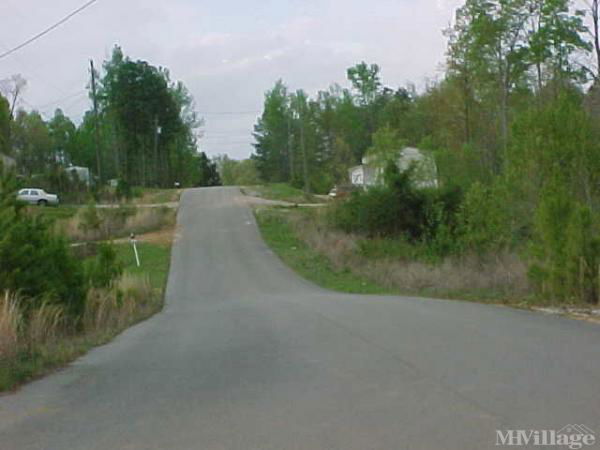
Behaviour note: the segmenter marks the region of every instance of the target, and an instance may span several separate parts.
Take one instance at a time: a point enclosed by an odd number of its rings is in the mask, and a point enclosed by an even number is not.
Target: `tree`
[[[70,161],[70,156],[73,152],[73,148],[75,144],[75,138],[77,131],[76,127],[70,119],[66,117],[61,109],[57,109],[53,117],[48,124],[48,128],[53,147],[52,151],[54,160],[63,164],[68,164]]]
[[[371,104],[375,101],[381,85],[379,74],[381,68],[376,64],[367,65],[364,61],[348,69],[347,72],[347,77],[349,81],[351,81],[353,87],[358,93],[358,101],[361,106],[367,106]]]
[[[572,58],[575,53],[584,50],[591,50],[590,46],[584,40],[582,36],[587,30],[583,23],[583,11],[570,12],[571,0],[529,0],[528,4],[530,17],[528,34],[529,56],[531,64],[535,67],[538,93],[542,91],[544,83],[547,79],[563,82],[584,80],[584,73],[583,69],[575,65]]]
[[[231,159],[226,155],[221,155],[213,159],[217,166],[223,186],[246,186],[257,185],[261,183],[258,171],[256,168],[256,162],[251,159],[247,159],[239,161]]]
[[[117,46],[113,51],[111,59],[104,63],[98,94],[104,139],[109,140],[109,145],[104,146],[113,155],[107,155],[112,176],[123,178],[130,184],[161,186],[171,186],[173,182],[185,180],[191,182],[194,175],[190,170],[189,162],[194,158],[197,145],[193,130],[202,124],[194,111],[193,99],[183,84],[171,82],[169,73],[166,69],[155,67],[145,61],[134,61],[125,56],[121,48]]]
[[[10,140],[10,130],[11,126],[10,109],[8,101],[0,94],[0,153],[11,154],[12,152]]]
[[[52,225],[43,216],[27,214],[23,206],[17,203],[15,198],[16,180],[10,175],[0,175],[0,249],[0,291],[6,290],[23,293],[27,300],[24,306],[29,310],[39,306],[46,301],[64,306],[67,313],[74,317],[80,316],[83,311],[85,298],[84,291],[84,281],[80,263],[70,252],[69,246],[65,239],[55,234],[52,229]]]
[[[220,186],[221,182],[216,163],[210,160],[204,152],[201,152],[197,157],[198,176],[196,186],[206,187],[215,186]]]
[[[384,126],[373,135],[373,144],[367,152],[367,154],[374,165],[382,168],[391,162],[395,162],[400,155],[403,145],[402,141],[395,130],[392,129],[388,126]]]
[[[254,128],[255,148],[255,160],[260,174],[263,179],[270,182],[286,181],[290,180],[290,165],[294,165],[290,147],[290,117],[287,89],[280,79],[272,89],[265,94],[264,111]]]
[[[27,83],[26,79],[19,74],[15,74],[8,78],[0,81],[0,89],[9,101],[10,107],[10,116],[12,120],[14,118],[17,107],[18,102],[22,93],[26,87]]]
[[[54,162],[52,152],[52,142],[47,125],[39,113],[35,111],[28,113],[19,109],[15,120],[12,135],[12,140],[16,153],[17,161],[19,166],[27,175],[40,174],[49,168]]]

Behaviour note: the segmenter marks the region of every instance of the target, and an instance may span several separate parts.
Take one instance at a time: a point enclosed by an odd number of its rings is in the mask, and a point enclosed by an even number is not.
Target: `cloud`
[[[445,43],[441,30],[446,27],[459,0],[377,0],[371,3],[360,0],[305,0],[301,1],[257,0],[251,3],[244,0],[174,0],[167,2],[156,0],[102,0],[67,24],[12,57],[2,61],[4,74],[21,73],[30,81],[25,97],[32,105],[43,105],[84,88],[88,81],[88,62],[91,57],[98,63],[109,56],[113,45],[118,44],[134,59],[143,59],[169,68],[173,79],[182,80],[190,89],[201,113],[227,112],[240,114],[206,114],[206,138],[201,144],[203,149],[212,154],[228,152],[235,157],[247,157],[251,150],[251,133],[257,112],[261,109],[265,91],[280,77],[293,89],[304,88],[311,94],[336,82],[344,84],[346,68],[363,60],[381,64],[384,84],[395,87],[411,81],[422,84],[425,79],[439,74],[437,67],[444,57]],[[2,0],[11,20],[0,29],[0,48],[21,42],[80,5],[80,0],[56,0],[52,2],[33,0]],[[79,117],[88,105],[85,97],[65,102],[68,115]]]

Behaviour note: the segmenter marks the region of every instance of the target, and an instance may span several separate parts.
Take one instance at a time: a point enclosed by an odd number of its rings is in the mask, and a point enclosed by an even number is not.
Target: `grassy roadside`
[[[503,289],[503,278],[496,280],[496,287],[478,287],[477,277],[484,277],[490,274],[469,274],[461,286],[449,288],[440,283],[441,278],[466,275],[460,273],[474,271],[476,266],[467,265],[461,268],[452,261],[445,262],[444,267],[407,260],[398,260],[398,249],[393,248],[393,243],[382,243],[375,240],[363,241],[343,235],[324,232],[314,218],[315,211],[280,208],[261,208],[254,211],[263,239],[285,263],[305,278],[325,288],[347,293],[397,295],[451,299],[503,305],[525,309],[546,308],[556,308],[568,314],[570,308],[581,308],[586,306],[579,303],[564,305],[537,297],[527,291],[512,292]],[[408,278],[416,271],[419,283],[409,287],[413,280]],[[410,280],[404,285],[404,280]]]
[[[156,204],[174,202],[178,201],[182,190],[176,189],[142,188],[144,189],[140,189],[140,195],[132,200],[132,204]]]
[[[281,201],[292,203],[321,203],[324,201],[318,197],[309,194],[308,196],[300,189],[295,188],[287,183],[272,183],[270,184],[256,186],[244,187],[243,190],[245,194],[256,196],[270,200]]]
[[[285,218],[286,210],[273,208],[257,210],[255,214],[263,239],[285,263],[305,278],[324,288],[349,293],[374,294],[394,294],[394,291],[377,285],[362,277],[356,275],[348,270],[336,270],[327,257],[315,251],[297,236],[289,222]]]
[[[84,354],[94,347],[107,343],[127,328],[148,318],[160,311],[163,307],[164,293],[169,270],[171,246],[167,243],[153,243],[139,242],[139,248],[142,264],[137,268],[130,244],[115,244],[117,256],[124,268],[124,273],[116,288],[122,294],[114,295],[114,291],[96,291],[88,295],[88,303],[81,330],[62,330],[58,324],[50,325],[47,320],[39,327],[41,331],[29,330],[25,345],[19,352],[8,359],[0,360],[0,392],[14,389],[26,382],[39,377],[67,364]]]
[[[123,264],[125,273],[137,276],[147,276],[153,289],[163,290],[166,285],[168,275],[171,249],[169,245],[143,242],[138,242],[137,247],[141,263],[140,267],[137,267],[133,250],[129,243],[120,244],[116,244],[115,247],[119,261]]]

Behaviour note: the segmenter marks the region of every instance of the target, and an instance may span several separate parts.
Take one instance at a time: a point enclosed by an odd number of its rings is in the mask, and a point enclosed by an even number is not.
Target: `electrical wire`
[[[74,93],[73,93],[61,98],[45,104],[40,106],[39,108],[42,109],[46,109],[51,106],[61,103],[67,100],[69,100],[87,93],[87,90],[81,90]]]
[[[24,42],[13,48],[1,54],[0,55],[0,59],[2,59],[30,44],[57,28],[79,13],[98,1],[99,0],[91,0],[86,3],[57,22]]]
[[[259,114],[263,111],[221,111],[219,112],[198,112],[198,114],[203,115],[246,115]]]

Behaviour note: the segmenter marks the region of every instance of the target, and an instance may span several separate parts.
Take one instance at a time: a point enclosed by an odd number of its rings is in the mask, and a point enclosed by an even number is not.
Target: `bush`
[[[80,212],[81,219],[78,226],[84,233],[94,232],[99,230],[103,222],[94,203],[90,203]]]
[[[457,225],[456,217],[462,201],[462,195],[459,189],[416,189],[411,182],[412,169],[401,173],[389,165],[384,172],[385,186],[373,187],[368,190],[354,193],[348,201],[339,203],[333,207],[329,216],[330,225],[349,233],[358,233],[371,237],[400,237],[412,242],[425,242],[433,254],[447,254],[455,249],[455,236]]]
[[[100,244],[98,247],[98,254],[93,258],[86,261],[84,270],[88,286],[94,288],[109,288],[117,278],[121,276],[123,269],[122,264],[118,261],[116,252],[113,246],[108,244]]]
[[[389,186],[374,187],[366,191],[354,192],[348,201],[340,203],[333,208],[330,218],[332,224],[346,232],[354,232],[374,236],[393,236],[404,235],[413,240],[419,239],[423,232],[423,224],[425,223],[424,210],[425,199],[423,195],[411,187],[409,174],[403,173],[396,176]]]
[[[508,197],[500,185],[485,186],[480,183],[474,183],[469,189],[459,210],[457,218],[460,238],[460,245],[463,251],[474,252],[480,255],[505,248],[510,246],[512,237],[509,213],[507,210],[508,206]]]
[[[556,300],[570,300],[577,299],[591,303],[597,303],[599,299],[600,249],[600,230],[598,229],[599,217],[588,207],[575,202],[566,188],[559,183],[552,182],[547,186],[535,216],[535,230],[534,239],[530,249],[532,260],[530,275],[542,294]]]
[[[118,200],[130,200],[132,197],[132,189],[128,182],[127,181],[123,179],[119,179],[117,183],[115,194]]]
[[[28,310],[41,305],[44,301],[64,306],[66,313],[76,316],[82,312],[84,301],[84,281],[81,267],[72,254],[65,239],[53,233],[51,224],[41,216],[31,216],[26,213],[22,206],[16,203],[15,198],[14,180],[7,177],[0,177],[0,291],[9,290],[13,292],[19,292],[28,299],[24,307]]]

